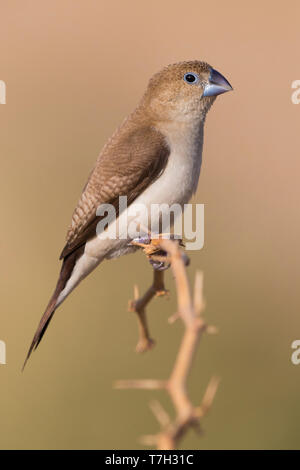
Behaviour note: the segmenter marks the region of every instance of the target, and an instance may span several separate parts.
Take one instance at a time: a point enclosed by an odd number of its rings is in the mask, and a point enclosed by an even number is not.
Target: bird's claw
[[[133,239],[130,244],[138,247],[142,249],[148,258],[150,263],[154,270],[159,271],[163,271],[169,269],[170,265],[166,251],[162,250],[160,245],[161,243],[161,239],[169,239],[178,240],[180,246],[184,246],[182,240],[177,235],[168,233],[158,234],[155,238],[151,237],[151,234],[141,237]],[[187,256],[184,263],[187,265],[189,261]]]
[[[167,270],[170,266],[170,263],[166,263],[162,261],[158,261],[152,258],[149,258],[149,261],[154,270],[159,271],[163,271]]]

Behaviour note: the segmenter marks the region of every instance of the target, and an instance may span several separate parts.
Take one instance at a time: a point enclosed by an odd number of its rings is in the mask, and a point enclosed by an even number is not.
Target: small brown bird
[[[67,234],[67,242],[60,256],[63,262],[56,288],[43,315],[33,339],[24,366],[33,350],[38,346],[56,309],[79,283],[97,266],[105,259],[115,258],[135,250],[129,243],[132,239],[129,235],[103,238],[95,231],[100,219],[101,206],[109,204],[116,208],[116,216],[120,224],[126,227],[128,212],[133,203],[149,207],[153,204],[184,204],[188,202],[197,187],[202,159],[203,133],[205,118],[217,95],[232,90],[231,86],[222,75],[205,62],[197,61],[190,61],[169,65],[153,76],[139,104],[105,145],[87,182],[73,215],[70,227]],[[119,211],[119,196],[126,196],[128,208]],[[148,226],[148,220],[140,213],[136,221],[141,225]],[[113,220],[108,225],[108,230],[117,222]]]

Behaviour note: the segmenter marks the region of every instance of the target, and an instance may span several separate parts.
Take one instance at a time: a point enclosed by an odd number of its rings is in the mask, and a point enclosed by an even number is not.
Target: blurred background
[[[299,170],[299,141],[300,105],[291,104],[292,82],[300,78],[299,59],[299,2],[263,2],[143,1],[20,1],[1,2],[0,77],[7,84],[7,105],[0,105],[1,207],[1,298],[0,337],[7,345],[7,365],[0,365],[0,448],[5,449],[91,449],[140,449],[139,436],[157,432],[158,426],[148,406],[149,399],[157,398],[172,412],[165,392],[121,391],[112,388],[114,380],[136,378],[166,378],[170,372],[182,333],[182,324],[168,325],[167,319],[176,309],[176,297],[171,273],[167,273],[167,287],[172,290],[170,300],[156,299],[149,309],[151,331],[158,344],[153,351],[144,355],[136,355],[137,326],[135,316],[126,311],[136,281],[142,292],[151,282],[151,269],[141,253],[101,265],[70,297],[57,312],[41,345],[22,374],[21,367],[33,335],[56,281],[60,265],[58,259],[73,209],[98,154],[107,139],[138,102],[151,75],[167,64],[182,60],[198,59],[208,61],[231,82],[235,91],[218,98],[207,118],[202,170],[199,189],[193,202],[205,203],[205,248],[199,252],[191,252],[190,279],[198,268],[205,273],[206,320],[219,328],[218,336],[205,336],[201,342],[189,384],[190,393],[195,403],[199,403],[210,377],[217,374],[222,379],[212,411],[203,423],[205,433],[201,438],[190,432],[182,442],[182,447],[192,449],[271,448],[300,448],[300,367],[291,363],[291,342],[300,337],[299,292]]]

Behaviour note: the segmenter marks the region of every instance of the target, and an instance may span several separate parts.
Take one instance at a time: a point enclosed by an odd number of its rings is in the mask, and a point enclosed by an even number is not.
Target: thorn
[[[161,297],[165,296],[168,300],[169,298],[169,290],[163,289],[159,290],[157,290],[155,295],[157,296],[155,297]]]
[[[211,335],[217,334],[219,333],[219,329],[216,327],[212,325],[208,325],[206,329],[206,332],[209,334],[213,334]]]
[[[168,382],[160,380],[144,379],[146,380],[120,380],[116,382],[115,381],[114,388],[119,389],[139,389],[152,390],[165,389]]]
[[[146,436],[142,436],[139,440],[139,442],[143,445],[150,446],[148,447],[156,446],[158,439],[159,438],[155,435],[144,435]]]
[[[157,420],[161,426],[163,428],[167,427],[170,423],[170,418],[168,414],[162,406],[157,400],[152,400],[149,404],[150,407]]]
[[[216,377],[212,377],[207,387],[201,403],[200,407],[196,408],[196,416],[199,418],[203,417],[209,410],[213,402],[220,382],[220,378]]]
[[[170,324],[174,324],[179,317],[180,319],[180,315],[177,311],[177,313],[175,313],[168,318],[168,323]]]

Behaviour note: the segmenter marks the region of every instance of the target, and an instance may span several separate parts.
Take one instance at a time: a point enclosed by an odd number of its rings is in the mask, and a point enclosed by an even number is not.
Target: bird
[[[33,351],[37,348],[56,310],[81,281],[97,267],[103,260],[115,258],[133,252],[137,248],[130,244],[130,235],[107,238],[99,236],[97,228],[100,219],[99,208],[109,205],[116,209],[116,218],[107,223],[106,230],[113,226],[118,219],[126,227],[126,218],[131,207],[141,204],[145,207],[149,207],[153,204],[186,204],[197,189],[202,159],[203,133],[206,116],[217,96],[233,89],[225,77],[206,62],[198,60],[191,60],[168,65],[152,76],[139,103],[132,113],[127,117],[104,146],[98,157],[73,213],[65,244],[60,257],[62,264],[56,287],[37,328],[24,363],[23,369]],[[125,195],[127,199],[127,208],[119,210],[118,200]],[[146,223],[141,213],[136,222]]]

